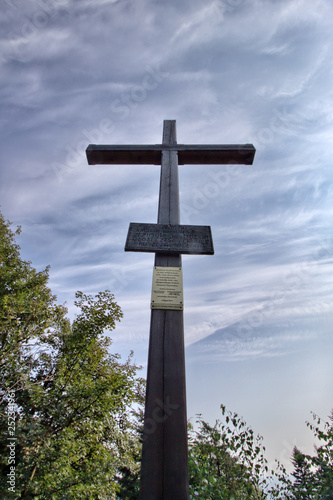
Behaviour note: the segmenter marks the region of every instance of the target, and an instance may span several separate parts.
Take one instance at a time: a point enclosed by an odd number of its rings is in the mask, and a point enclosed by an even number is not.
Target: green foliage
[[[265,498],[263,490],[266,484],[267,463],[263,454],[262,437],[254,435],[252,429],[246,426],[245,422],[235,413],[228,412],[225,407],[221,405],[223,421],[217,420],[213,428],[199,416],[198,423],[199,427],[197,431],[190,430],[189,450],[190,490],[192,498],[198,498],[202,500],[214,499],[255,500]]]
[[[9,223],[4,220],[0,213],[0,351],[1,355],[0,362],[0,382],[2,389],[15,390],[24,385],[26,374],[32,369],[34,362],[34,351],[31,343],[42,336],[49,329],[59,330],[68,328],[68,321],[64,318],[65,308],[55,305],[55,298],[46,284],[48,280],[48,267],[44,271],[38,272],[32,268],[30,263],[23,261],[20,257],[20,248],[15,242],[15,236],[10,229]]]
[[[275,486],[271,488],[270,492],[271,498],[286,500],[333,500],[333,411],[329,421],[324,421],[313,412],[313,423],[307,422],[308,428],[314,433],[314,437],[321,443],[320,446],[315,446],[315,455],[306,455],[294,446],[291,460],[294,467],[292,474],[288,475],[284,467],[279,463],[277,470],[272,472],[275,482]]]
[[[306,423],[320,443],[315,449],[315,455],[306,455],[295,447],[291,459],[294,468],[292,473],[288,474],[284,466],[278,462],[275,470],[269,470],[264,454],[265,449],[262,445],[262,438],[254,435],[252,429],[235,413],[227,412],[223,405],[221,406],[223,421],[218,420],[213,427],[203,420],[200,415],[197,421],[199,427],[196,432],[190,425],[189,436],[189,451],[190,491],[192,499],[209,500],[217,499],[240,500],[274,499],[285,500],[333,500],[333,411],[329,422],[324,421],[313,413],[313,423]]]
[[[333,410],[328,421],[325,421],[312,412],[313,422],[307,422],[307,425],[321,444],[315,448],[316,452],[314,456],[303,455],[314,471],[313,476],[315,496],[312,498],[323,500],[333,500]]]
[[[142,379],[137,378],[138,367],[132,363],[132,356],[123,364],[118,354],[109,354],[111,341],[103,332],[113,330],[123,314],[108,290],[93,297],[77,292],[75,305],[81,310],[71,325],[66,316],[66,308],[56,305],[55,299],[47,285],[48,269],[38,273],[29,263],[22,260],[9,224],[0,216],[0,307],[0,361],[1,369],[0,390],[1,410],[0,429],[0,450],[1,498],[50,499],[114,499],[124,472],[138,475],[140,446],[133,404],[142,404]],[[15,412],[15,493],[8,493],[9,453],[8,445],[10,435],[8,412]],[[16,405],[8,405],[12,394]]]
[[[303,453],[296,447],[294,447],[291,461],[294,466],[294,470],[292,475],[295,479],[293,486],[295,500],[306,500],[312,496],[314,483],[313,482],[313,474],[311,471],[311,463]]]

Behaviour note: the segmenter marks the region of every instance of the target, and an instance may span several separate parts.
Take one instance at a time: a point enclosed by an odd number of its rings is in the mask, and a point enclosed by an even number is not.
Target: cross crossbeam
[[[186,145],[174,143],[175,144],[139,145],[90,145],[87,149],[87,157],[89,165],[100,164],[150,164],[161,165],[162,151],[174,151],[178,152],[178,164],[241,164],[252,165],[255,153],[255,149],[252,144],[226,145]]]

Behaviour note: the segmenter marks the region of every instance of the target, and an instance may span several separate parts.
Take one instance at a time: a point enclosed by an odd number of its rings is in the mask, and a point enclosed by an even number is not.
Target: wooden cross
[[[186,145],[176,144],[176,120],[164,120],[162,145],[89,145],[86,152],[89,164],[161,164],[160,192],[157,224],[130,224],[125,250],[155,252],[155,270],[157,278],[153,283],[147,381],[141,473],[140,500],[189,500],[187,429],[185,370],[183,313],[181,269],[182,265],[181,253],[213,254],[210,230],[207,226],[180,226],[178,164],[253,164],[255,149],[252,144],[238,145]],[[153,296],[160,296],[160,303],[153,305]]]

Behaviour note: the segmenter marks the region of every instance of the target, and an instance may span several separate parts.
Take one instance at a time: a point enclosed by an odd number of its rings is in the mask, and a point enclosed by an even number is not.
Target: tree
[[[2,390],[16,390],[24,384],[26,376],[33,364],[34,352],[31,344],[36,339],[40,338],[47,329],[51,328],[60,330],[68,328],[68,322],[65,318],[66,309],[55,304],[55,299],[50,290],[46,285],[48,280],[48,268],[40,272],[33,269],[30,263],[22,260],[20,256],[20,248],[15,242],[15,235],[10,229],[10,225],[0,213],[0,351],[1,355],[0,362],[0,381]],[[15,233],[20,234],[20,228]]]
[[[132,361],[132,355],[122,364],[119,355],[109,353],[111,341],[103,332],[113,330],[123,314],[108,290],[93,297],[77,292],[75,305],[81,310],[72,323],[66,318],[66,308],[57,305],[55,297],[47,286],[48,268],[38,273],[29,263],[22,260],[10,224],[0,217],[0,305],[1,309],[0,328],[1,378],[0,382],[1,416],[0,459],[1,479],[0,498],[49,499],[115,499],[123,469],[137,474],[138,466],[136,458],[140,453],[137,425],[132,405],[142,403],[142,380],[137,377],[138,368]],[[9,463],[12,456],[14,460],[13,464]]]
[[[189,451],[190,481],[191,498],[198,498],[202,500],[211,499],[257,500],[266,498],[264,491],[266,483],[267,463],[263,454],[262,437],[254,436],[253,432],[239,416],[226,410],[225,406],[221,405],[222,414],[224,421],[217,420],[214,427],[203,421],[200,415],[198,421],[199,427],[197,431],[190,430]]]
[[[315,436],[321,444],[315,447],[315,456],[305,456],[315,471],[313,476],[313,480],[317,496],[315,498],[322,500],[333,500],[333,409],[328,421],[325,421],[312,412],[313,422],[307,422],[307,426],[312,430]]]
[[[315,455],[307,455],[294,447],[291,459],[294,468],[291,474],[287,473],[285,467],[278,462],[276,468],[269,471],[264,454],[265,449],[260,436],[254,436],[252,429],[236,414],[226,410],[225,406],[221,405],[223,421],[217,420],[214,426],[210,426],[200,415],[197,421],[199,427],[195,432],[190,425],[189,438],[190,489],[192,499],[197,498],[204,500],[222,499],[237,500],[277,499],[282,500],[333,500],[333,412],[327,423],[313,413],[313,423],[307,422],[308,427],[313,431],[314,435],[320,442],[320,446],[315,447]]]
[[[287,474],[286,469],[279,463],[276,471],[272,471],[273,477],[275,477],[275,486],[270,489],[271,497],[283,500],[333,500],[333,410],[328,422],[325,421],[312,412],[313,422],[307,422],[307,426],[313,431],[314,435],[322,445],[314,447],[315,451],[315,455],[309,455],[302,453],[298,448],[294,447],[291,460],[294,469],[291,475]]]
[[[311,464],[308,458],[294,445],[291,461],[294,467],[292,475],[295,479],[293,486],[293,493],[295,500],[308,500],[311,496],[313,492],[314,487],[313,480],[313,475],[311,471]]]

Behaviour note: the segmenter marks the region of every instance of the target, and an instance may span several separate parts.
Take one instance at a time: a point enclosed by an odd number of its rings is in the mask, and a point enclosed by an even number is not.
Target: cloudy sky
[[[287,463],[294,444],[311,452],[312,435],[305,425],[311,410],[326,418],[333,406],[332,326],[333,322],[332,153],[333,114],[332,87],[333,4],[326,0],[127,0],[2,0],[0,5],[1,125],[0,202],[3,215],[24,230],[19,239],[23,257],[40,270],[50,264],[50,285],[61,303],[66,301],[72,318],[75,313],[73,303],[75,290],[93,293],[110,288],[123,310],[125,318],[113,334],[115,350],[125,355],[133,348],[137,362],[146,368],[153,255],[123,252],[129,222],[156,222],[159,180],[159,166],[88,166],[84,152],[88,144],[160,144],[164,119],[176,119],[178,142],[192,144],[253,143],[257,151],[253,166],[180,166],[181,221],[185,224],[212,225],[215,256],[183,256],[187,358],[188,417],[200,413],[212,423],[218,418],[220,403],[237,412],[264,438],[269,459],[277,458]]]

